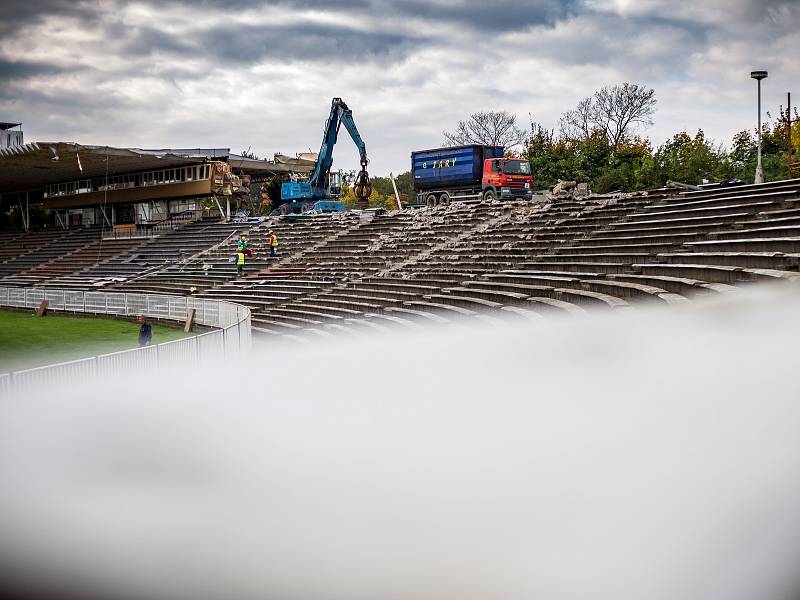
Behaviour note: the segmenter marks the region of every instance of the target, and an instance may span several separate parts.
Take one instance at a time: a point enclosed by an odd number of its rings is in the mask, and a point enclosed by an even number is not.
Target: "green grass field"
[[[53,315],[38,318],[29,312],[0,310],[0,373],[4,372],[71,360],[137,347],[139,324],[131,322],[108,318]],[[153,324],[153,343],[159,343],[181,338],[187,335],[181,330]]]

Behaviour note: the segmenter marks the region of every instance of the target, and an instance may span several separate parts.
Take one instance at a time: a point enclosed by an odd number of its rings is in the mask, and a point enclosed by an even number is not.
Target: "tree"
[[[526,132],[517,125],[516,115],[504,111],[484,111],[471,114],[468,119],[459,121],[454,132],[443,132],[445,145],[456,146],[475,144],[503,146],[509,151],[525,144],[526,138]]]
[[[347,181],[343,179],[342,188],[342,194],[340,199],[348,209],[354,209],[358,208],[358,201],[355,196],[355,194],[352,187]]]
[[[593,97],[588,97],[581,100],[575,108],[562,114],[560,124],[561,134],[565,137],[575,140],[585,140],[589,138],[597,127],[595,120],[595,110],[593,102]]]
[[[747,181],[753,180],[755,171],[756,164],[757,142],[754,135],[747,130],[743,130],[734,135],[733,140],[733,144],[729,154],[731,172],[734,177]]]
[[[787,157],[789,144],[788,119],[788,111],[780,107],[778,119],[774,119],[769,111],[766,120],[762,125],[762,162],[765,179],[769,181],[788,177]],[[742,130],[733,137],[733,144],[728,156],[730,160],[730,175],[748,182],[753,182],[757,162],[758,130]],[[797,160],[797,148],[800,144],[800,119],[795,109],[792,119],[792,156]],[[795,170],[792,175],[798,176]]]
[[[626,137],[632,136],[636,128],[653,125],[652,117],[655,112],[656,99],[654,90],[640,85],[627,83],[605,86],[597,91],[591,96],[580,101],[576,108],[563,114],[560,122],[562,134],[572,139],[586,140],[597,131],[604,132],[611,147],[615,151]]]
[[[684,131],[674,135],[671,139],[657,149],[653,156],[652,173],[648,182],[651,187],[662,186],[669,180],[698,185],[705,179],[712,181],[726,178],[730,170],[728,156],[721,146],[706,138],[703,130],[699,130],[693,137]]]
[[[376,176],[371,179],[373,190],[377,191],[379,195],[387,200],[387,206],[392,207],[396,207],[396,203],[394,199],[394,189],[389,177]],[[413,193],[411,172],[407,171],[395,177],[395,181],[402,201],[407,202]]]

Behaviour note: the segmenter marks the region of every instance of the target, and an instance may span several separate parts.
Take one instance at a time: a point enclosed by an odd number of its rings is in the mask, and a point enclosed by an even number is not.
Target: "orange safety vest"
[[[278,245],[278,241],[277,237],[274,233],[269,236],[269,245],[273,247],[277,247]]]

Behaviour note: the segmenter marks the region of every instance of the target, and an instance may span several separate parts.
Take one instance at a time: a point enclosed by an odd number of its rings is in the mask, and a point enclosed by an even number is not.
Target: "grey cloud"
[[[796,11],[798,7],[797,0],[740,0],[745,9],[743,12],[746,16],[757,20],[764,19],[769,19],[777,15],[783,14],[787,11]]]
[[[489,2],[482,0],[463,0],[456,2],[437,0],[339,0],[332,2],[324,0],[271,0],[268,5],[287,6],[298,10],[307,9],[326,9],[332,11],[368,11],[374,15],[392,14],[404,18],[413,17],[437,23],[450,22],[472,29],[485,31],[518,30],[537,25],[551,25],[575,12],[585,0],[496,0]],[[249,2],[242,0],[236,4],[258,5],[260,2]]]
[[[399,0],[386,3],[386,8],[399,14],[407,16],[414,16],[436,22],[450,22],[479,31],[490,32],[519,30],[541,25],[550,26],[574,13],[583,4],[583,0],[536,0],[525,2],[517,0],[495,0],[491,2],[472,2],[468,0],[461,3],[442,2],[441,0]]]
[[[96,3],[80,2],[72,0],[4,0],[2,4],[2,18],[0,18],[0,36],[15,36],[23,27],[36,23],[49,16],[58,16],[76,18],[87,26],[96,21],[101,11]]]
[[[93,111],[99,111],[132,106],[131,101],[120,94],[105,92],[100,94],[95,91],[94,84],[85,86],[85,90],[78,91],[74,90],[59,89],[44,91],[29,88],[13,82],[8,85],[0,86],[0,107],[7,104],[16,105],[26,112],[34,110],[40,111],[50,119],[57,116],[69,119],[74,118],[78,115]]]
[[[675,0],[651,0],[647,13],[654,22],[660,18],[665,21],[680,20],[688,27],[699,22],[715,30],[743,33],[759,31],[760,36],[765,33],[759,29],[765,27],[769,28],[769,34],[775,36],[796,30],[800,14],[800,3],[795,0],[706,0],[691,2],[675,2]],[[680,14],[689,15],[681,19],[675,15]]]
[[[66,70],[63,66],[51,63],[31,61],[12,61],[6,60],[0,57],[0,79],[7,82],[24,80],[34,76],[54,74],[62,72]]]
[[[179,54],[197,53],[197,48],[193,44],[180,38],[173,34],[162,31],[152,27],[142,27],[133,29],[128,29],[123,32],[125,42],[123,46],[125,54],[140,55],[149,55],[155,52],[163,52]]]
[[[686,39],[691,41],[696,44],[701,44],[706,42],[709,34],[712,29],[711,25],[693,20],[674,16],[655,16],[649,17],[636,16],[629,19],[634,31],[644,32],[652,28],[659,29],[672,29],[681,31],[684,35]]]
[[[537,56],[546,56],[563,65],[613,65],[628,70],[633,69],[653,75],[664,73],[685,73],[687,62],[692,54],[703,50],[707,45],[711,30],[709,25],[675,17],[651,16],[633,16],[622,19],[616,16],[586,10],[582,13],[580,35],[558,38],[557,43],[548,37],[531,33],[529,38]],[[642,42],[651,41],[654,37],[668,35],[674,40],[672,44],[651,45],[647,56],[642,49]]]
[[[482,0],[462,0],[456,3],[442,0],[227,0],[223,2],[204,0],[198,3],[187,0],[175,0],[175,3],[189,6],[205,5],[232,11],[271,6],[283,7],[296,10],[321,10],[338,13],[360,13],[374,15],[390,15],[403,18],[413,17],[434,23],[451,22],[463,27],[481,31],[518,30],[538,25],[552,25],[557,21],[575,13],[585,0],[496,0],[489,2]]]
[[[763,18],[764,24],[768,27],[771,34],[775,36],[796,33],[800,20],[800,4],[795,0],[765,0],[760,8],[762,10],[759,15],[759,7],[754,8],[755,14]]]
[[[283,6],[299,10],[310,9],[318,9],[322,8],[336,11],[344,9],[361,8],[370,8],[370,0],[337,0],[333,1],[329,0],[225,0],[221,2],[217,0],[201,0],[198,2],[194,0],[176,0],[178,3],[190,5],[195,4],[202,4],[215,7],[224,6],[226,10],[247,9],[269,6]]]
[[[387,57],[391,52],[411,50],[421,39],[390,32],[365,32],[341,26],[309,24],[283,26],[238,26],[226,25],[210,30],[199,36],[198,43],[208,52],[220,59],[240,63],[253,63],[268,58],[326,61],[334,61],[338,59],[357,60],[364,57],[371,58]]]
[[[391,168],[406,168],[409,148],[438,142],[441,129],[476,108],[505,108],[524,116],[530,110],[547,123],[555,123],[564,105],[606,83],[625,80],[646,82],[660,94],[659,128],[704,126],[711,136],[729,135],[728,128],[742,121],[743,109],[698,95],[686,99],[686,84],[702,91],[718,86],[717,75],[739,70],[750,55],[762,57],[775,85],[778,81],[778,60],[788,87],[798,68],[774,50],[786,44],[800,20],[800,3],[796,0],[696,0],[692,3],[653,0],[619,11],[582,0],[137,0],[159,15],[156,19],[125,21],[125,0],[4,0],[0,29],[7,53],[0,52],[0,91],[0,111],[29,124],[38,140],[60,136],[93,142],[103,135],[129,145],[140,135],[140,144],[193,145],[216,134],[215,143],[244,148],[262,138],[275,147],[257,148],[261,154],[317,148],[319,124],[267,101],[256,131],[246,114],[277,88],[302,97],[313,86],[314,102],[306,97],[303,112],[318,104],[325,114],[325,94],[343,93],[358,110],[377,164],[398,160]],[[91,36],[60,35],[57,52],[48,53],[54,30],[90,30]],[[250,66],[281,64],[264,78],[253,78]],[[491,63],[499,58],[514,66],[515,81]],[[200,90],[201,97],[184,98],[184,90]],[[54,20],[55,29],[43,25],[45,16]],[[213,16],[210,25],[194,16]],[[151,121],[159,124],[149,130],[140,125]],[[180,110],[185,101],[192,110]]]
[[[223,21],[221,25],[192,35],[190,39],[182,39],[154,28],[142,28],[122,33],[127,40],[124,46],[126,54],[150,54],[161,51],[178,55],[190,55],[243,64],[251,64],[267,59],[318,61],[400,58],[419,48],[442,42],[433,35],[433,27],[428,27],[416,34],[401,33],[388,27],[370,31],[333,24],[307,23],[277,26],[269,25],[238,25]],[[325,9],[342,13],[412,17],[433,23],[450,22],[476,30],[487,30],[490,34],[538,25],[549,25],[566,16],[578,6],[579,0],[539,0],[522,4],[517,0],[498,0],[490,5],[482,2],[465,2],[456,6],[436,0],[340,0],[334,3],[323,0],[272,0],[268,2],[256,0],[232,0],[224,3],[226,10],[256,9],[263,6],[279,6],[297,9]],[[187,9],[196,8],[198,4],[177,0],[172,4],[185,4]],[[220,3],[204,1],[199,4],[220,8]]]
[[[438,23],[449,23],[493,35],[502,31],[523,29],[535,25],[549,25],[573,12],[582,0],[534,0],[526,3],[515,0],[497,0],[492,3],[467,0],[455,4],[438,0],[240,0],[211,1],[170,0],[166,3],[150,0],[151,7],[157,10],[166,4],[183,7],[187,11],[217,10],[222,17],[229,12],[278,6],[299,11],[310,9],[348,15],[387,16],[387,26],[368,31],[355,27],[307,22],[281,26],[248,24],[238,25],[222,18],[218,26],[183,37],[178,33],[161,30],[156,23],[148,27],[129,28],[118,18],[118,4],[103,4],[62,0],[10,0],[10,20],[4,19],[3,25],[11,37],[23,27],[37,23],[45,16],[58,16],[79,19],[81,27],[100,28],[118,55],[132,58],[160,53],[247,64],[269,59],[315,61],[402,58],[419,47],[443,42],[433,34]],[[389,18],[401,19],[410,17],[421,20],[421,32],[411,33],[389,26]],[[86,56],[90,64],[94,57]]]

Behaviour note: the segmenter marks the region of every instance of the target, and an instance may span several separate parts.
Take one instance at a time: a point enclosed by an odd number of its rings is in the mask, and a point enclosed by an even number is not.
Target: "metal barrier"
[[[117,316],[142,316],[164,320],[185,321],[190,309],[195,309],[194,323],[216,329],[209,332],[169,342],[77,360],[23,370],[0,375],[0,395],[38,383],[67,383],[78,378],[109,374],[121,369],[166,366],[196,361],[204,357],[222,354],[232,356],[250,349],[252,342],[250,309],[241,305],[223,301],[191,297],[153,294],[0,287],[0,307],[35,308],[46,298],[48,302],[48,309],[67,312]]]
[[[156,232],[151,229],[137,229],[130,231],[104,231],[102,239],[105,240],[128,239],[148,239],[160,236],[164,232],[160,231]]]

